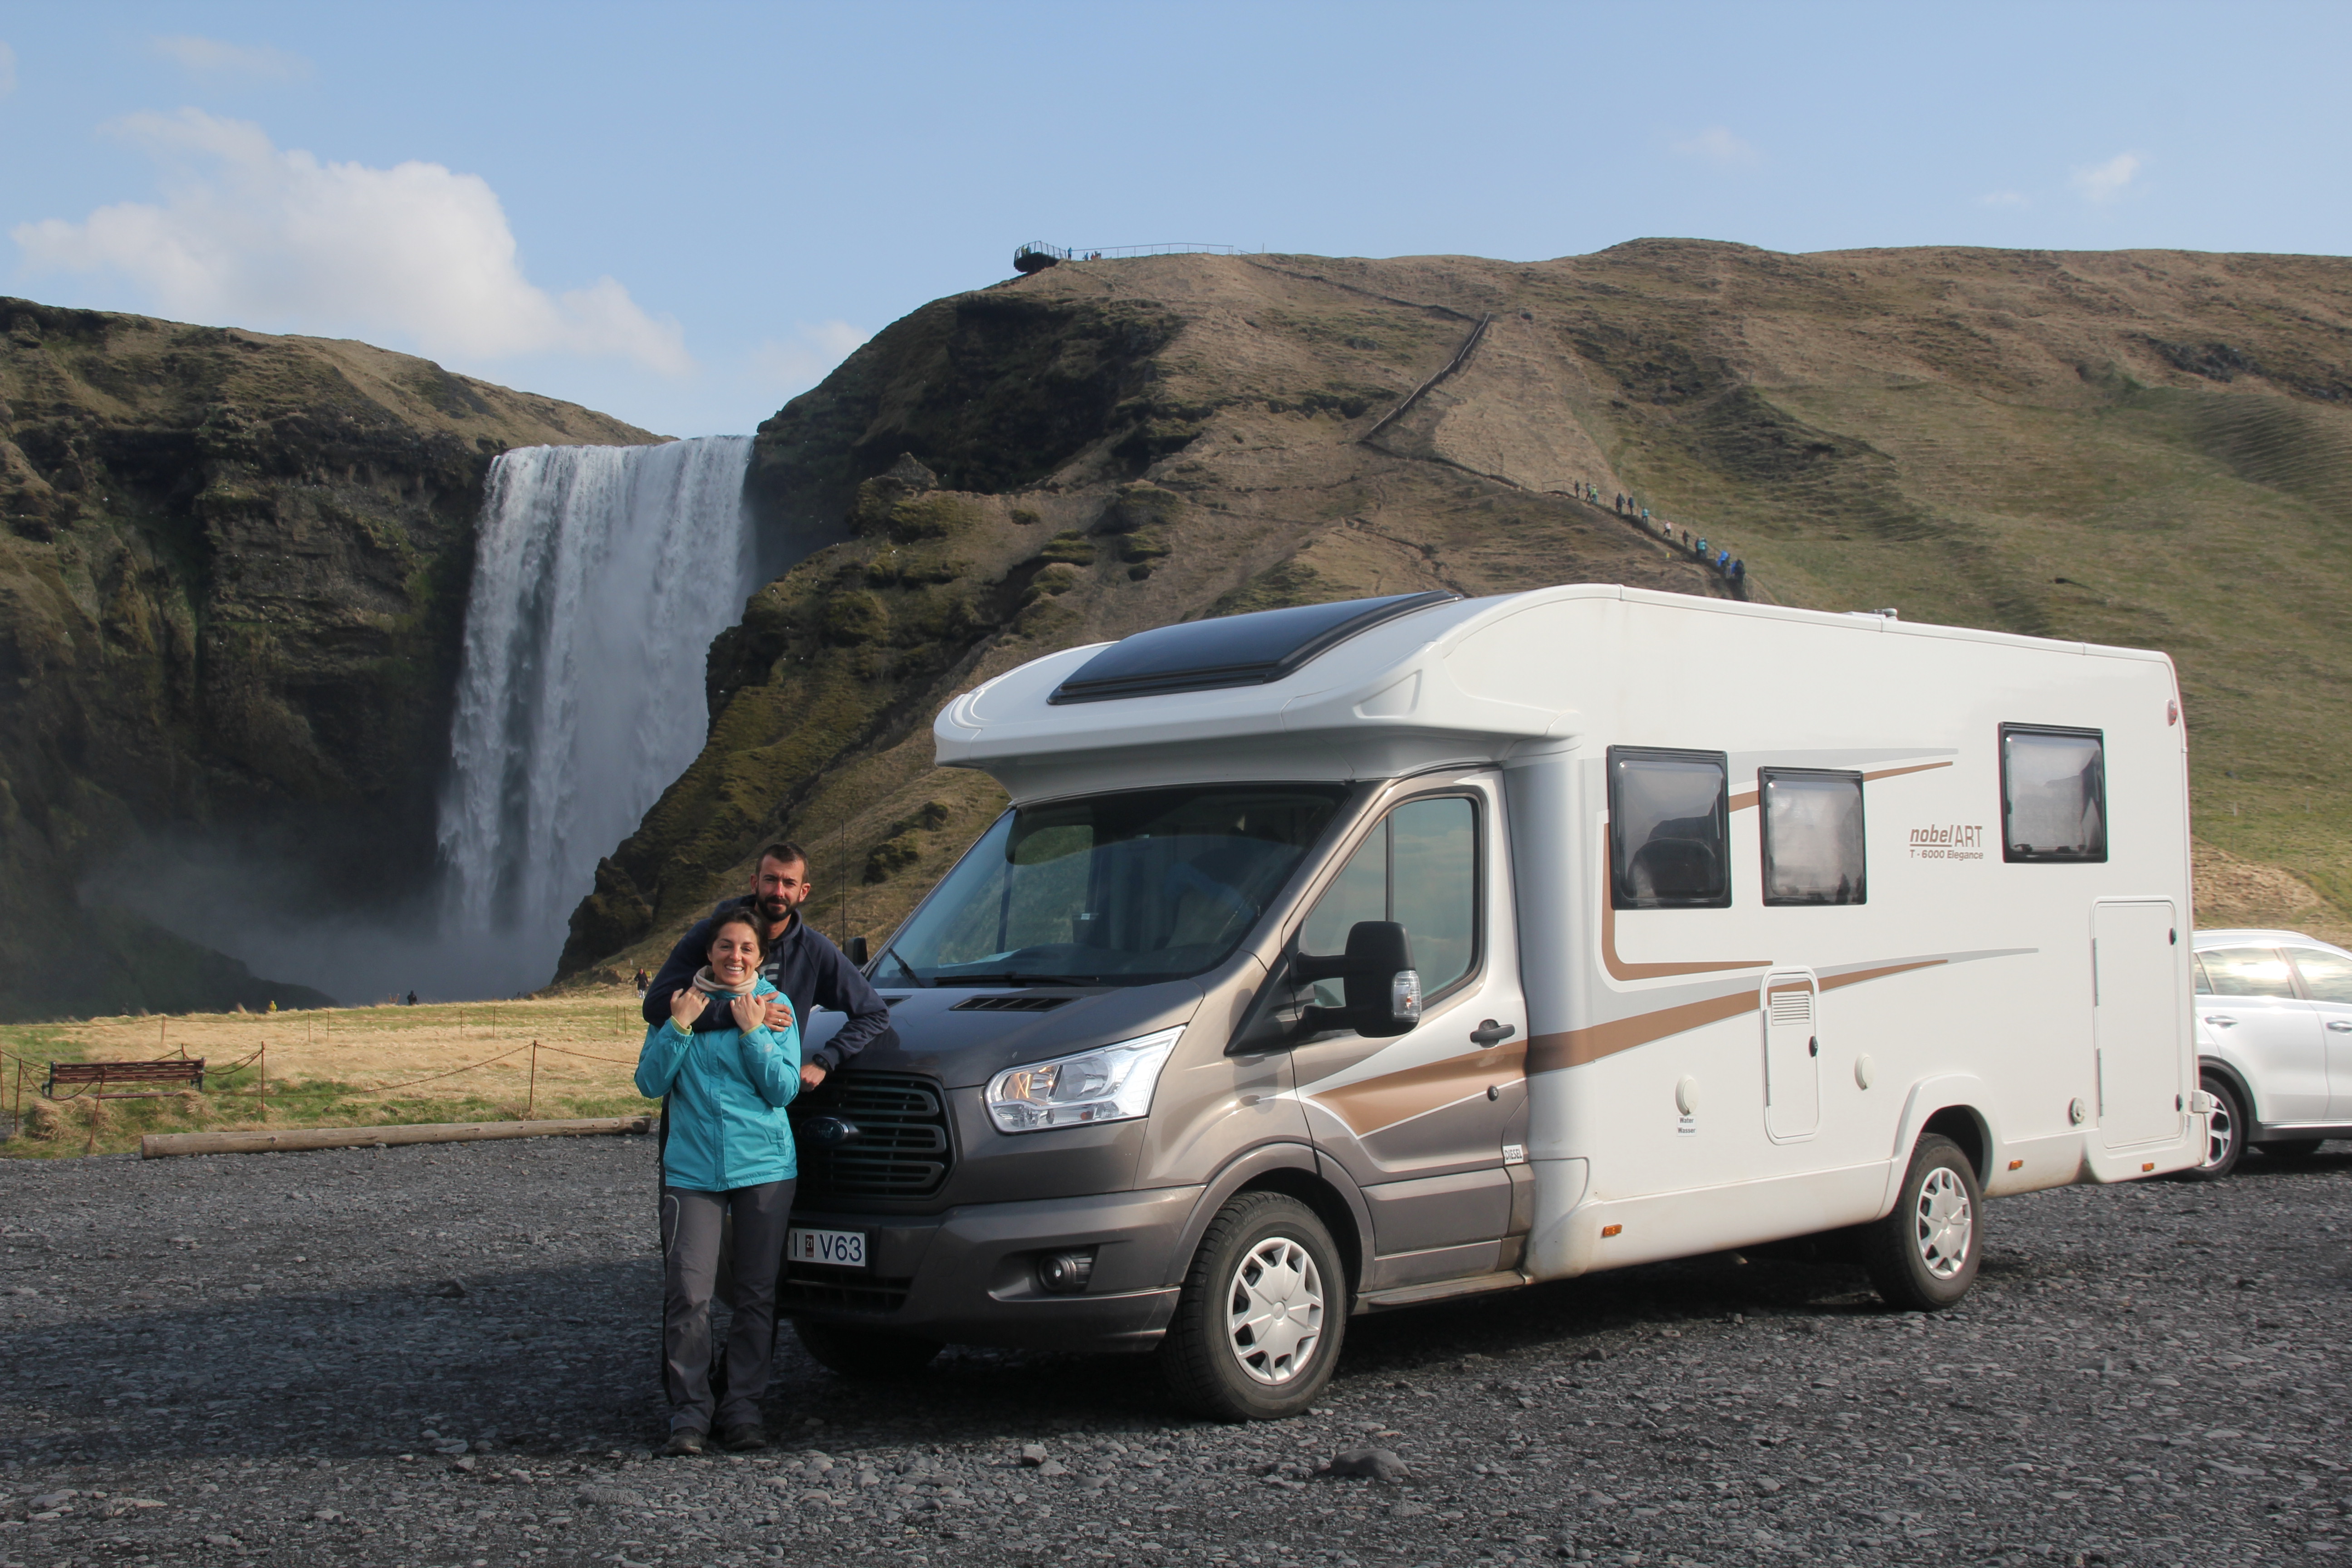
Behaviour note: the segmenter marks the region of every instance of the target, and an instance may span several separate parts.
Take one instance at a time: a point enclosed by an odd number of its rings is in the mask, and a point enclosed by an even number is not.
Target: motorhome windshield
[[[1222,962],[1248,932],[1338,814],[1348,792],[1342,784],[1212,785],[1112,794],[1019,807],[1001,816],[921,909],[874,972],[882,984],[1139,984],[1197,974]]]

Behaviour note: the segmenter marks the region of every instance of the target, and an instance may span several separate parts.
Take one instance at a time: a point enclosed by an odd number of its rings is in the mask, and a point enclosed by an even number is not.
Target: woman
[[[777,1283],[797,1171],[794,1144],[784,1110],[801,1086],[797,1023],[788,1017],[780,1033],[764,1026],[765,998],[779,994],[761,975],[765,942],[751,914],[723,916],[712,933],[709,964],[671,1000],[671,1018],[649,1030],[636,1071],[635,1087],[647,1098],[667,1097],[668,1132],[662,1154],[661,1229],[665,1260],[664,1383],[672,1410],[667,1454],[699,1455],[715,1426],[722,1447],[740,1451],[767,1446],[758,1407],[771,1373]],[[710,1315],[724,1216],[732,1211],[732,1323],[728,1343],[725,1405],[715,1411],[710,1382]],[[695,1032],[696,1020],[713,1005],[728,1009],[732,1026]]]

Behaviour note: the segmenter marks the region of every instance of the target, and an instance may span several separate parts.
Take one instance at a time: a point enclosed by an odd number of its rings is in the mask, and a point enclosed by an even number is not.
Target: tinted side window
[[[2312,949],[2294,949],[2292,952],[2293,961],[2299,971],[2306,992],[2312,1000],[2337,1004],[2352,1004],[2352,961],[2340,954]]]
[[[1768,905],[1858,904],[1866,901],[1863,775],[1859,772],[1762,769],[1759,773],[1763,869],[1763,902]]]
[[[2203,963],[2202,955],[2192,955],[2192,967],[2194,978],[2194,989],[2197,994],[2209,994],[2212,993],[2212,985]]]
[[[2000,726],[2004,860],[2104,862],[2107,857],[2103,732],[2096,731],[2021,725]]]
[[[2288,964],[2280,951],[2264,947],[2233,947],[2208,950],[2198,955],[2213,994],[2222,996],[2294,998],[2295,993]]]
[[[1391,811],[1370,831],[1300,927],[1299,950],[1315,955],[1344,952],[1349,931],[1358,921],[1392,920],[1405,927],[1425,997],[1434,997],[1468,973],[1477,962],[1477,842],[1475,807],[1466,797],[1446,797],[1406,803]],[[1333,1008],[1344,1004],[1344,982],[1334,979],[1316,983],[1318,1003]]]
[[[1727,907],[1731,901],[1727,848],[1728,811],[1727,763],[1725,753],[1612,747],[1608,754],[1613,904],[1618,909]]]

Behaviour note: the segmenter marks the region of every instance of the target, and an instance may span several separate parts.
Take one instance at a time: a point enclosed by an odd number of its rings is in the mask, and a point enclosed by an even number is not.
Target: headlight
[[[1000,1131],[1018,1132],[1143,1117],[1148,1112],[1160,1072],[1184,1029],[1181,1026],[1061,1058],[1013,1068],[997,1075],[988,1085],[985,1097],[989,1113]]]

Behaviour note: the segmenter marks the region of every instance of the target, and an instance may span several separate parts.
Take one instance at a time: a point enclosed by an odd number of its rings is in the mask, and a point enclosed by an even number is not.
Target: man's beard
[[[793,905],[790,900],[781,897],[761,897],[756,900],[762,915],[772,923],[781,923],[786,921],[793,912]]]

